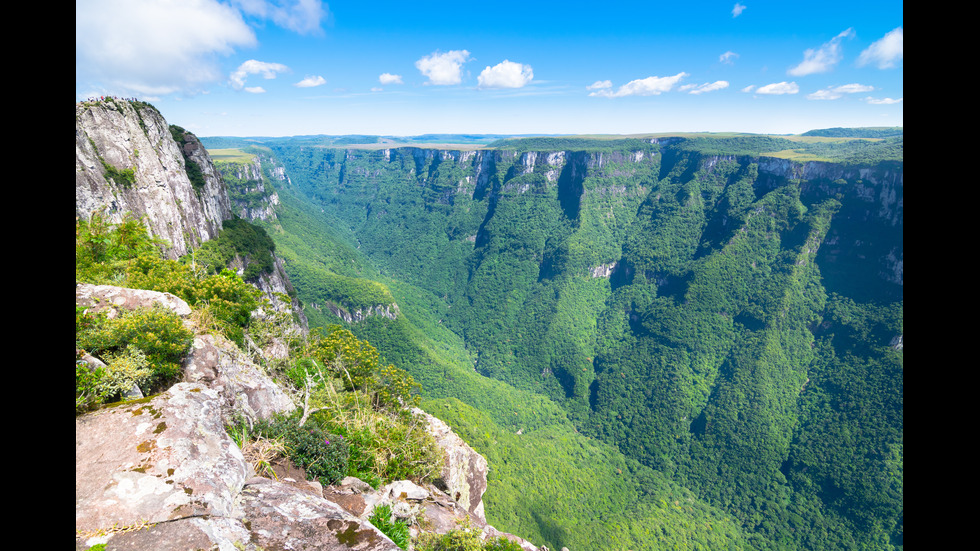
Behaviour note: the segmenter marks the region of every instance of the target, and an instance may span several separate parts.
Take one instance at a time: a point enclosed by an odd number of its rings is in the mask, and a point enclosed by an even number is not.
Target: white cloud
[[[266,19],[271,19],[276,25],[301,34],[318,34],[322,33],[321,23],[328,18],[329,12],[325,4],[320,0],[233,0],[233,4],[237,6],[247,14]]]
[[[321,76],[307,76],[302,80],[296,83],[294,86],[303,88],[320,86],[328,82]]]
[[[750,85],[745,87],[740,91],[747,93],[750,93],[755,90],[756,86],[754,85]]]
[[[841,60],[841,43],[843,39],[852,37],[854,33],[853,29],[848,28],[820,47],[816,49],[807,49],[804,53],[804,60],[796,66],[788,70],[788,74],[795,76],[803,76],[815,73],[827,72]]]
[[[470,53],[466,50],[454,50],[444,53],[435,52],[416,61],[415,66],[422,74],[428,78],[430,84],[443,85],[460,84],[462,65],[469,60]]]
[[[687,93],[696,95],[708,92],[724,89],[729,86],[729,82],[725,81],[717,81],[713,83],[707,83],[698,85],[694,84],[686,85],[680,87],[679,90],[689,92]]]
[[[739,54],[729,51],[727,51],[719,57],[719,62],[727,64],[733,64],[735,59],[739,57]]]
[[[772,95],[795,94],[799,92],[799,86],[794,82],[787,82],[783,81],[783,82],[769,84],[758,88],[755,92],[759,94]]]
[[[589,96],[619,97],[637,95],[641,96],[656,95],[669,91],[683,78],[690,75],[682,71],[676,75],[668,77],[650,77],[634,80],[622,86],[614,92],[608,89],[601,89],[590,93]]]
[[[379,87],[373,87],[369,90],[372,92],[379,92],[383,91],[383,88]]]
[[[119,94],[161,95],[180,91],[197,92],[205,85],[220,81],[222,73],[216,62],[218,56],[231,54],[239,47],[256,46],[256,37],[237,10],[215,0],[146,0],[139,2],[128,0],[89,0],[76,3],[76,83],[85,83],[90,81]]]
[[[838,99],[847,94],[870,92],[874,90],[874,86],[858,84],[851,84],[833,87],[829,87],[807,95],[807,99],[816,100],[833,100]]]
[[[243,63],[229,76],[232,86],[236,89],[242,89],[248,76],[254,74],[258,74],[267,79],[274,79],[278,73],[289,71],[287,66],[277,63],[264,62],[252,59]],[[247,91],[254,91],[254,89]]]
[[[264,88],[260,87],[245,87],[244,90],[249,93],[258,94],[265,93],[266,91]]]
[[[872,64],[876,65],[879,69],[883,69],[895,67],[899,61],[903,60],[903,28],[899,27],[887,33],[884,37],[873,43],[859,55],[857,65],[861,66]]]
[[[533,72],[531,66],[506,60],[492,67],[488,66],[482,71],[478,77],[478,86],[481,88],[519,88],[528,84],[533,78]]]
[[[868,97],[869,98],[865,98],[865,101],[870,104],[881,105],[887,105],[896,104],[902,102],[903,98],[894,99],[890,98],[880,98],[880,99]]]
[[[586,87],[586,89],[591,90],[605,89],[610,88],[613,86],[610,80],[606,80],[602,81],[597,81],[591,85]]]
[[[387,73],[384,73],[379,76],[379,82],[384,85],[393,84],[403,84],[401,75],[395,75]]]
[[[732,16],[733,18],[737,17],[745,10],[747,6],[737,3],[736,3],[732,10]]]

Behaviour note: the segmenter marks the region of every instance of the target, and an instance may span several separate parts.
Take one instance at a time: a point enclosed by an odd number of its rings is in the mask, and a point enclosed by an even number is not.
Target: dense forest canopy
[[[325,303],[400,305],[398,318],[370,317],[348,327],[421,384],[426,408],[453,425],[492,465],[486,513],[494,525],[553,547],[577,549],[663,548],[840,549],[900,549],[903,544],[903,171],[902,134],[830,131],[811,139],[782,136],[680,136],[671,139],[539,137],[502,141],[476,151],[405,147],[379,150],[314,147],[304,139],[262,139],[258,157],[285,167],[292,185],[272,180],[283,204],[270,234],[314,326],[338,323]],[[827,160],[809,166],[769,154],[793,149]],[[229,139],[202,140],[210,147],[230,147]]]

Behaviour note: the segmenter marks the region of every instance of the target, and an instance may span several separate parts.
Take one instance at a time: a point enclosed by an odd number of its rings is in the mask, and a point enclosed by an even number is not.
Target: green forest
[[[903,210],[902,136],[900,131],[850,132],[833,129],[805,141],[769,136],[678,137],[667,140],[546,138],[502,141],[470,151],[432,148],[343,149],[316,139],[254,139],[263,147],[204,138],[207,147],[241,147],[268,166],[284,166],[291,183],[266,178],[281,200],[275,223],[262,223],[295,287],[311,326],[329,327],[341,322],[329,305],[350,311],[398,304],[397,318],[375,316],[343,326],[421,384],[421,407],[447,422],[491,463],[485,505],[490,524],[555,549],[901,549],[903,545]],[[806,165],[768,156],[790,148],[828,160]]]

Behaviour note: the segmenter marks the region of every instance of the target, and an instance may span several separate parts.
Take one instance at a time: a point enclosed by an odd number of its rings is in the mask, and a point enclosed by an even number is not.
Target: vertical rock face
[[[192,134],[180,131],[181,145],[174,140],[170,127],[158,111],[146,103],[109,99],[101,101],[76,103],[76,216],[87,218],[98,212],[116,224],[126,216],[143,217],[151,234],[171,243],[166,255],[175,258],[187,253],[189,249],[216,236],[224,220],[232,217],[231,205],[224,186],[203,146]]]

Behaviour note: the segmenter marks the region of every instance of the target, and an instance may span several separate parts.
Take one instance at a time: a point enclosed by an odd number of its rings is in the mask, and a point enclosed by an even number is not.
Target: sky
[[[723,1],[513,0],[471,1],[169,0],[76,0],[76,102],[105,95],[144,100],[156,106],[168,121],[202,136],[384,135],[409,136],[431,133],[506,134],[628,134],[674,132],[734,132],[797,134],[816,128],[903,125],[903,3],[899,1]]]

